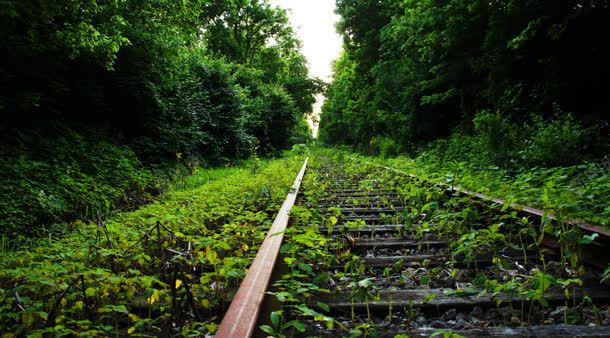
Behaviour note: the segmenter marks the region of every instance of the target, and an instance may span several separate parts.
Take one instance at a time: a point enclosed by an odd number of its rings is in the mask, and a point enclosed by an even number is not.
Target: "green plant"
[[[50,332],[59,336],[79,332],[90,335],[108,335],[141,333],[146,332],[166,333],[170,331],[199,335],[214,332],[218,323],[211,318],[230,301],[230,290],[238,286],[265,235],[267,229],[302,163],[301,158],[288,158],[288,168],[285,160],[261,160],[259,172],[255,175],[250,174],[248,166],[228,170],[220,167],[217,174],[198,170],[194,175],[202,175],[201,179],[193,178],[193,182],[206,182],[201,185],[183,190],[172,190],[161,196],[157,202],[131,212],[117,213],[114,217],[93,222],[79,222],[74,225],[78,230],[58,239],[40,239],[28,250],[20,250],[0,258],[2,292],[12,295],[18,294],[21,306],[29,311],[25,316],[10,303],[0,305],[0,326],[13,332],[34,335]],[[200,319],[192,322],[193,313],[198,313]]]
[[[76,219],[94,220],[98,213],[105,215],[115,208],[132,209],[150,201],[152,192],[162,184],[162,175],[144,167],[132,149],[127,146],[110,143],[103,136],[98,139],[91,139],[65,126],[57,126],[57,131],[63,134],[53,138],[43,136],[33,131],[24,132],[21,137],[26,146],[17,147],[9,146],[12,152],[0,158],[0,170],[3,174],[2,179],[0,205],[0,232],[16,242],[23,242],[26,238],[44,235],[61,235],[69,229],[65,224]],[[33,147],[29,144],[38,142],[45,144],[39,148]]]
[[[610,280],[610,263],[609,265],[605,270],[603,273],[601,281],[601,283],[605,283]]]
[[[526,144],[525,156],[528,156],[528,161],[549,166],[554,166],[570,164],[580,157],[580,154],[584,147],[584,142],[587,136],[591,131],[584,128],[571,115],[560,112],[550,121],[544,119],[539,116],[534,116],[534,131],[530,140]]]
[[[355,299],[356,299],[362,302],[365,302],[366,306],[368,323],[372,323],[370,310],[369,306],[369,302],[371,298],[375,297],[375,290],[376,290],[373,278],[357,279],[358,275],[352,275],[353,281],[348,284],[347,288],[350,289],[351,298],[352,306],[352,322],[354,319],[354,303]]]
[[[295,320],[289,321],[284,323],[284,319],[281,311],[275,311],[270,314],[271,326],[267,325],[263,325],[259,326],[260,330],[274,337],[281,338],[287,336],[282,333],[286,330],[290,328],[294,328],[301,333],[305,331],[305,325],[299,321]]]
[[[431,334],[430,337],[442,336],[444,338],[462,338],[465,336],[462,336],[456,333],[451,330],[441,329],[442,330],[438,330]]]
[[[572,278],[568,279],[557,279],[557,283],[563,288],[566,300],[565,299],[564,316],[564,324],[568,325],[568,312],[567,314],[570,299],[570,295],[572,295],[572,304],[574,311],[577,307],[576,302],[576,298],[575,287],[584,285],[582,279]],[[570,287],[572,287],[572,291],[570,294]]]

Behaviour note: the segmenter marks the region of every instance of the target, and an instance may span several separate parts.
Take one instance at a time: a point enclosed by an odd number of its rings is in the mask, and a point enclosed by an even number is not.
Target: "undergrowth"
[[[401,146],[388,138],[373,138],[364,153],[371,155],[367,160],[400,169],[430,180],[459,186],[509,201],[542,209],[563,217],[577,218],[608,226],[610,219],[610,158],[607,126],[601,123],[585,126],[571,115],[557,108],[552,118],[534,114],[529,115],[526,120],[518,123],[500,114],[483,110],[477,113],[471,126],[456,128],[450,136],[438,139],[423,146],[411,145]]]
[[[19,132],[15,140],[3,147],[0,160],[0,235],[5,236],[14,242],[22,242],[26,239],[65,231],[65,222],[76,219],[94,219],[98,214],[106,215],[109,211],[120,207],[130,209],[148,202],[158,189],[159,175],[149,168],[144,167],[132,149],[126,146],[118,145],[102,135],[89,135],[85,136],[66,127],[61,126],[57,128],[55,136],[42,135],[34,131]]]
[[[0,326],[3,332],[17,335],[112,335],[169,333],[183,335],[201,335],[214,332],[230,300],[233,290],[238,286],[278,210],[302,162],[301,156],[274,160],[257,160],[241,168],[198,171],[183,182],[185,190],[172,190],[155,202],[136,211],[117,214],[109,219],[74,223],[68,235],[60,239],[40,239],[30,248],[4,254],[0,262]]]
[[[121,145],[119,140],[111,138],[108,131],[92,129],[85,133],[60,124],[52,126],[53,132],[30,130],[18,132],[0,152],[0,237],[2,241],[0,251],[14,249],[42,237],[57,237],[66,235],[71,223],[77,220],[90,221],[108,217],[116,212],[133,210],[152,201],[164,192],[194,188],[214,179],[234,173],[237,167],[247,167],[252,160],[233,160],[230,166],[221,167],[230,160],[212,162],[193,158],[183,158],[179,152],[174,160],[165,160],[157,162],[142,162],[132,146]]]
[[[610,208],[609,204],[610,188],[610,160],[606,158],[599,162],[584,162],[577,165],[561,167],[536,167],[515,172],[498,166],[492,165],[484,167],[471,165],[465,162],[444,162],[434,156],[414,158],[400,157],[383,160],[375,159],[376,162],[411,173],[434,182],[441,182],[462,187],[508,201],[541,209],[566,218],[580,219],[603,225],[610,225]]]
[[[607,282],[608,270],[601,275],[583,264],[582,253],[595,245],[598,234],[588,235],[575,226],[542,217],[539,221],[520,216],[506,205],[491,206],[478,200],[458,194],[448,194],[444,188],[427,179],[400,174],[384,169],[372,162],[387,164],[387,160],[374,159],[335,149],[317,149],[303,183],[303,205],[293,207],[293,224],[287,230],[281,252],[286,272],[273,285],[269,292],[281,305],[259,329],[275,337],[325,336],[368,337],[384,332],[380,320],[374,321],[368,302],[379,300],[382,290],[387,297],[397,288],[416,289],[438,288],[448,280],[469,282],[457,283],[442,295],[448,297],[493,295],[523,298],[521,309],[508,304],[495,303],[498,309],[510,307],[512,322],[522,325],[549,324],[543,319],[555,309],[546,298],[553,294],[565,295],[564,311],[561,319],[564,324],[582,324],[589,320],[601,326],[599,317],[585,319],[586,308],[598,311],[588,296],[577,295],[576,291],[588,280],[600,278],[602,283]],[[418,269],[404,266],[402,259],[379,274],[366,264],[354,249],[360,235],[353,231],[364,226],[365,221],[346,221],[344,208],[370,203],[355,196],[345,202],[333,195],[332,190],[351,189],[354,182],[363,191],[395,191],[406,209],[389,217],[381,223],[405,225],[398,231],[397,238],[410,238],[416,241],[443,239],[449,243],[444,262],[436,267],[428,267],[425,260]],[[384,320],[408,318],[406,328],[412,328],[413,309],[390,307]],[[351,317],[347,314],[330,313],[330,306],[323,300],[334,298],[352,303]],[[548,238],[556,238],[559,244],[557,257],[548,253],[541,243]],[[366,304],[366,314],[355,317],[355,303]],[[432,302],[440,295],[431,293],[423,302]],[[384,279],[399,276],[383,289]],[[481,266],[484,257],[490,257],[490,264]],[[491,326],[503,324],[488,319]],[[513,264],[509,257],[523,263]],[[380,200],[376,208],[388,202]],[[328,236],[322,234],[320,229],[326,229]],[[526,303],[530,311],[523,311]]]

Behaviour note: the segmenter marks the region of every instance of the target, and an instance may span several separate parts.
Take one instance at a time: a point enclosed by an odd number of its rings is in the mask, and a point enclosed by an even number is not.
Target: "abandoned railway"
[[[607,249],[610,242],[610,233],[603,228],[581,222],[565,220],[532,208],[516,205],[453,187],[431,183],[392,169],[345,158],[334,159],[318,158],[310,165],[305,161],[287,198],[216,333],[216,337],[281,336],[347,336],[405,337],[410,336],[610,336],[610,288],[604,280],[603,270],[608,264]]]

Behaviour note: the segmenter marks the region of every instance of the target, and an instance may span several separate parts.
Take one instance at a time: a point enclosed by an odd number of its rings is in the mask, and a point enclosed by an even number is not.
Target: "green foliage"
[[[393,157],[398,155],[400,151],[400,147],[393,139],[386,137],[382,137],[380,138],[373,138],[370,143],[372,147],[377,147],[379,156],[383,158]]]
[[[80,217],[90,218],[96,212],[104,213],[119,205],[132,206],[134,197],[141,203],[150,198],[143,192],[151,182],[150,167],[177,160],[205,165],[228,162],[233,159],[250,157],[255,150],[263,154],[275,153],[307,140],[301,120],[311,112],[315,94],[321,90],[321,82],[308,76],[305,57],[299,51],[300,46],[288,24],[286,12],[270,5],[269,0],[177,1],[169,0],[151,1],[125,0],[105,2],[24,0],[1,2],[0,9],[3,62],[0,66],[0,112],[4,118],[0,131],[7,155],[1,159],[0,172],[7,181],[1,209],[2,232],[30,236],[43,227]],[[65,127],[67,136],[53,127],[58,124]],[[23,194],[19,196],[15,187],[23,184]],[[97,136],[95,130],[104,130],[105,137]],[[15,137],[37,133],[39,137]],[[277,43],[268,45],[270,38]]]
[[[532,116],[533,125],[518,125],[497,113],[493,114],[486,111],[480,111],[473,120],[474,133],[470,134],[460,131],[454,132],[450,137],[438,139],[425,146],[419,156],[430,159],[435,158],[443,162],[454,161],[464,161],[473,165],[484,166],[500,166],[507,169],[520,170],[537,166],[553,167],[562,165],[566,166],[577,164],[582,161],[595,159],[607,146],[600,145],[608,137],[601,135],[600,129],[592,127],[586,128],[573,119],[570,114],[560,114],[551,119],[545,120],[537,114]]]
[[[268,0],[234,1],[141,1],[125,0],[106,4],[83,1],[61,1],[50,4],[35,0],[5,2],[0,10],[3,19],[2,52],[7,58],[0,71],[4,74],[0,83],[5,90],[0,96],[0,109],[7,117],[6,129],[27,128],[55,120],[71,125],[100,126],[113,128],[127,137],[140,155],[147,160],[157,161],[173,157],[178,151],[186,157],[225,158],[249,155],[249,149],[259,144],[261,151],[273,151],[291,147],[287,139],[277,140],[291,134],[297,121],[311,110],[315,93],[320,90],[320,82],[307,76],[306,62],[290,27],[284,10],[271,6]],[[239,76],[240,71],[253,73],[254,82],[241,82]],[[251,99],[266,105],[252,117]],[[268,39],[275,39],[276,45],[268,46]],[[255,133],[257,128],[264,129],[265,133]]]
[[[576,165],[549,168],[541,166],[530,168],[503,168],[489,162],[486,154],[473,145],[473,137],[454,136],[448,140],[437,141],[431,149],[415,158],[401,157],[384,161],[385,164],[425,178],[461,186],[472,191],[477,191],[495,197],[546,210],[572,218],[580,218],[599,224],[607,224],[610,217],[610,208],[607,207],[610,194],[610,163],[607,158],[601,160],[582,162]]]
[[[480,147],[478,151],[484,151],[489,163],[497,163],[506,164],[515,149],[518,142],[517,128],[510,123],[507,118],[502,116],[498,113],[494,114],[484,111],[477,114],[473,121],[476,134],[475,146]]]
[[[313,141],[313,136],[312,131],[307,121],[302,117],[297,123],[290,138],[290,143],[294,145],[303,144],[311,144]]]
[[[607,116],[603,114],[605,99],[602,89],[605,85],[609,54],[599,48],[610,35],[610,8],[608,4],[567,1],[526,1],[496,2],[453,0],[446,1],[418,0],[366,1],[342,0],[337,2],[337,12],[341,17],[337,27],[344,38],[344,51],[334,65],[333,80],[326,92],[327,99],[322,110],[319,139],[329,145],[344,144],[363,152],[377,155],[378,149],[369,145],[382,137],[393,139],[401,151],[412,152],[430,142],[458,132],[462,136],[477,135],[478,140],[467,148],[479,147],[486,161],[505,165],[515,160],[528,165],[561,165],[577,163],[581,158],[573,158],[574,153],[601,157],[607,152]],[[589,131],[590,126],[597,126],[605,131]],[[567,117],[562,111],[571,112],[573,117]],[[592,37],[591,30],[600,33]]]
[[[173,334],[183,336],[213,334],[219,321],[217,314],[226,311],[233,289],[238,286],[260,245],[290,187],[303,159],[292,157],[271,161],[263,160],[257,173],[253,175],[247,165],[242,168],[199,170],[188,181],[187,190],[173,190],[154,203],[133,212],[119,213],[108,219],[93,223],[79,222],[74,225],[78,230],[60,239],[39,239],[29,247],[2,255],[0,262],[0,298],[7,300],[0,303],[0,325],[4,331],[22,335],[62,335],[79,334],[90,335]],[[295,322],[284,327],[302,327]],[[21,311],[14,303],[26,310]]]
[[[210,49],[219,54],[225,56],[239,64],[248,64],[252,63],[257,54],[264,50],[267,42],[272,39],[279,43],[289,41],[294,44],[294,40],[285,10],[273,7],[266,1],[254,0],[229,0],[227,1],[215,1],[204,4],[204,14],[213,13],[213,17],[207,17],[205,38]]]
[[[448,194],[446,188],[433,181],[419,179],[407,174],[412,172],[422,177],[429,168],[422,168],[426,163],[412,163],[402,174],[387,167],[402,168],[397,165],[406,159],[386,159],[379,157],[367,157],[335,148],[319,148],[312,151],[311,164],[304,182],[306,205],[292,209],[296,226],[285,236],[288,241],[302,240],[308,246],[306,251],[285,259],[290,270],[281,278],[292,281],[289,288],[285,282],[281,292],[272,292],[283,304],[282,313],[288,317],[307,321],[314,326],[320,325],[294,311],[297,304],[308,301],[311,286],[304,287],[300,298],[298,288],[308,280],[318,281],[317,286],[328,287],[330,293],[338,292],[343,302],[360,303],[359,307],[377,299],[377,285],[387,279],[403,288],[435,288],[447,278],[459,280],[453,290],[444,290],[444,296],[492,297],[499,308],[507,305],[506,301],[519,297],[523,299],[521,312],[516,306],[510,315],[532,325],[542,324],[547,317],[541,317],[535,308],[549,309],[549,293],[564,292],[565,300],[564,322],[568,324],[582,324],[581,308],[591,300],[579,293],[588,272],[580,259],[585,251],[594,244],[598,234],[584,235],[575,227],[546,219],[541,224],[531,219],[517,216],[518,212],[507,205],[495,207],[460,194]],[[445,258],[444,264],[431,268],[429,260],[424,260],[419,268],[406,268],[402,259],[382,270],[364,264],[362,252],[354,252],[354,244],[360,240],[356,231],[352,237],[343,231],[353,226],[360,227],[364,224],[338,223],[341,216],[341,207],[330,207],[326,210],[313,206],[337,199],[323,192],[333,189],[341,189],[346,181],[350,184],[357,180],[359,189],[373,191],[395,191],[408,210],[402,211],[400,223],[405,224],[410,238],[417,242],[422,239],[441,238],[449,242],[449,248],[440,252]],[[376,323],[362,316],[356,317],[353,304],[351,320],[336,321],[337,328],[331,332],[339,336],[376,334]],[[543,235],[552,234],[561,245],[559,258],[548,254],[540,245]],[[456,174],[451,177],[453,183],[473,178],[468,171],[472,169],[459,162],[448,165]],[[523,254],[524,263],[520,273],[507,274],[510,259],[518,258],[514,250]],[[329,234],[337,224],[341,224],[333,239],[345,238],[339,241],[329,240],[317,242],[319,229],[327,227]],[[388,318],[392,318],[392,287],[383,283],[383,302],[390,302]],[[434,336],[458,336],[447,330],[438,330]],[[413,318],[413,307],[402,309],[409,320]],[[432,307],[437,295],[423,297]],[[295,254],[286,244],[282,251],[286,256]],[[435,179],[447,178],[442,171]],[[540,198],[540,194],[529,191],[529,195]],[[311,266],[301,269],[302,261]],[[349,205],[353,201],[341,201],[342,205]],[[355,199],[352,204],[366,203]],[[474,272],[463,264],[474,266]],[[342,175],[341,180],[337,182],[337,174]],[[306,234],[306,239],[301,239],[300,234]],[[529,314],[522,309],[530,307]]]
[[[561,115],[551,121],[545,121],[539,117],[534,118],[534,131],[524,151],[527,157],[525,160],[532,163],[550,166],[568,165],[573,163],[577,160],[582,159],[584,154],[589,150],[587,144],[587,136],[593,133],[593,129],[588,129],[584,128],[568,114]]]
[[[133,208],[149,201],[155,188],[154,181],[155,176],[150,170],[144,169],[134,152],[128,147],[115,145],[106,139],[90,135],[84,136],[64,127],[59,127],[60,135],[55,137],[43,136],[34,132],[19,133],[18,139],[22,146],[3,149],[0,161],[0,171],[2,175],[0,187],[0,225],[1,233],[17,241],[52,230],[61,231],[66,230],[58,226],[62,221],[74,219],[78,217],[92,219],[99,214],[104,215],[116,207]]]

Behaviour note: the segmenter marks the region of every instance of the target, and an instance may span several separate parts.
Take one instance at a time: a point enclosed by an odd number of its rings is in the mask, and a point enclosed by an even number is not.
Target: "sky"
[[[331,68],[332,61],[338,58],[342,44],[342,39],[335,29],[335,24],[340,18],[334,13],[335,7],[335,0],[271,0],[271,4],[287,9],[292,27],[295,30],[297,37],[303,42],[302,51],[309,63],[309,74],[314,77],[318,77],[327,82],[330,82],[332,73]],[[323,98],[320,94],[314,107],[314,116],[318,117]],[[313,127],[314,135],[317,135],[317,125]]]

